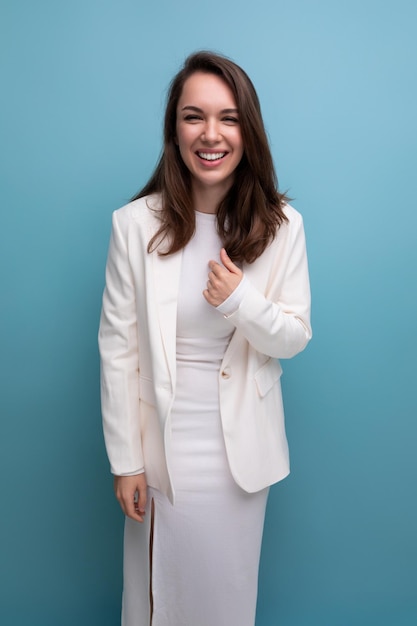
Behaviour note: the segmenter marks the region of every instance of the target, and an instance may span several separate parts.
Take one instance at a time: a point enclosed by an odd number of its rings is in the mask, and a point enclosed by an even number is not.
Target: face
[[[232,91],[221,78],[213,74],[196,72],[186,80],[177,107],[176,140],[182,158],[192,176],[194,192],[211,188],[224,195],[233,183],[235,170],[241,159],[244,151],[237,107]]]

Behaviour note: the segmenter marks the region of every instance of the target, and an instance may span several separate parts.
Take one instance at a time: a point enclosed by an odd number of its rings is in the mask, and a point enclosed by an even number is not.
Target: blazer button
[[[221,377],[224,379],[229,379],[231,375],[229,370],[222,370],[221,373]]]

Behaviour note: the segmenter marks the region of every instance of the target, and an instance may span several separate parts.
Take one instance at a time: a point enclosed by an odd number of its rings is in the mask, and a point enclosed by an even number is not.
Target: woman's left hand
[[[208,277],[207,288],[202,292],[208,303],[216,307],[226,300],[236,288],[242,279],[243,273],[232,261],[227,254],[223,247],[220,252],[220,258],[222,265],[212,260],[208,263],[210,270]]]

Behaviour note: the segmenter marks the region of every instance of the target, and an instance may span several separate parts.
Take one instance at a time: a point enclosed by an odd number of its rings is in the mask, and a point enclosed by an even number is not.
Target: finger
[[[212,273],[215,275],[219,273],[224,270],[224,267],[217,262],[213,260],[210,260],[208,264],[208,266]]]
[[[240,274],[241,272],[240,268],[236,265],[233,262],[228,255],[225,249],[226,248],[222,248],[220,252],[220,259],[226,269],[227,269],[231,272],[236,274]]]
[[[147,492],[146,488],[140,490],[138,494],[137,506],[137,510],[141,516],[145,515],[146,506],[147,500]]]
[[[210,290],[210,287],[213,288],[217,285],[218,285],[220,277],[217,276],[213,273],[215,272],[210,272],[208,276],[207,286]]]
[[[122,508],[124,511],[125,515],[136,521],[143,522],[144,511],[140,510],[138,502],[135,498],[124,501]]]
[[[207,302],[212,305],[214,304],[213,300],[208,289],[205,289],[202,293]]]

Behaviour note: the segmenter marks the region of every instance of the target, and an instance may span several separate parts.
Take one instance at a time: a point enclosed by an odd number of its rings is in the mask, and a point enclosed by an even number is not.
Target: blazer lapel
[[[177,305],[182,254],[182,250],[178,252],[167,256],[158,255],[156,251],[152,254],[155,297],[158,318],[160,331],[172,388],[174,391],[176,382],[176,335]]]

